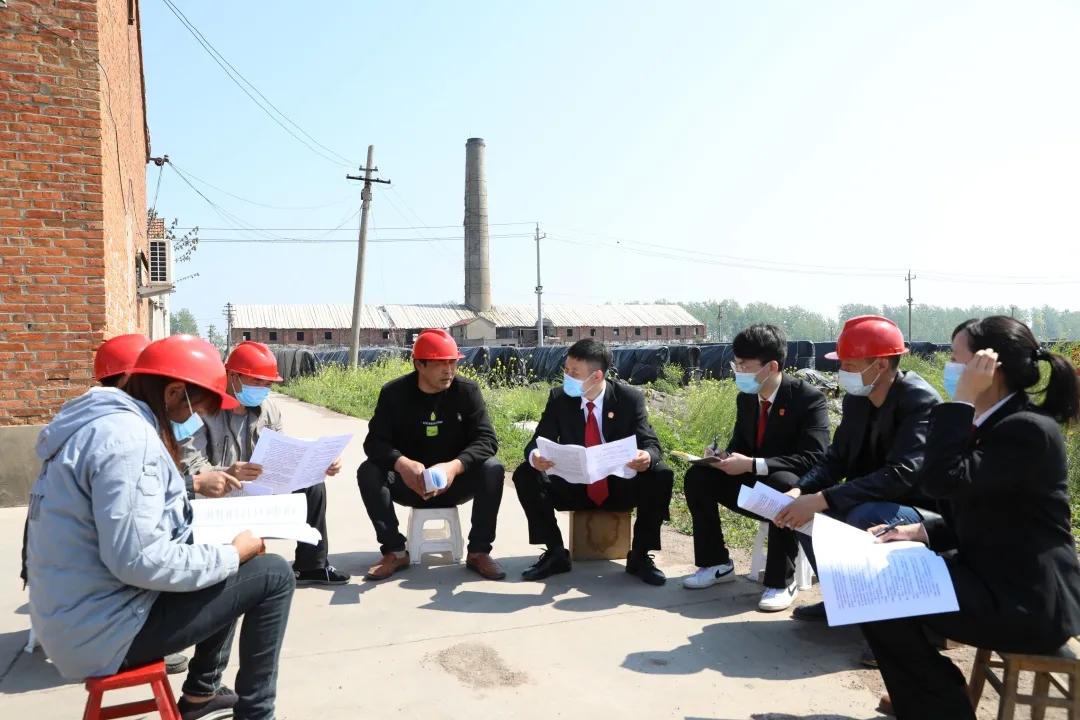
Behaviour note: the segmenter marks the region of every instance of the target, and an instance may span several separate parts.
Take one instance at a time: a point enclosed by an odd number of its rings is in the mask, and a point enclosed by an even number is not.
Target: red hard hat
[[[280,382],[284,379],[279,375],[275,354],[264,344],[252,341],[243,341],[230,354],[225,363],[226,370],[250,377],[276,382]]]
[[[98,349],[94,358],[94,379],[100,381],[105,378],[126,373],[130,371],[139,355],[151,342],[149,338],[141,334],[126,334],[111,338],[103,343]]]
[[[130,372],[133,375],[141,374],[161,376],[193,384],[217,394],[221,398],[222,408],[228,410],[239,406],[238,401],[226,392],[226,371],[217,349],[207,341],[191,335],[173,335],[149,344],[139,356]]]
[[[445,329],[426,329],[419,334],[414,343],[412,354],[413,360],[459,360],[465,357],[460,353],[455,341]]]
[[[837,342],[836,351],[826,354],[826,359],[835,360],[846,360],[874,358],[901,355],[908,352],[900,328],[892,321],[884,317],[872,315],[853,317],[846,321]]]

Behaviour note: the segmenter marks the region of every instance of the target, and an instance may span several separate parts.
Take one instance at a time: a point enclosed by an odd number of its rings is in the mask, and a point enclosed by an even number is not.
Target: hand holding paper
[[[612,475],[627,478],[635,477],[637,472],[627,466],[638,458],[638,450],[635,437],[631,437],[587,448],[577,445],[562,445],[542,437],[537,438],[537,447],[541,456],[551,461],[553,465],[549,471],[568,482],[578,484],[589,484]]]
[[[959,609],[949,570],[944,560],[920,543],[903,541],[880,543],[870,534],[824,515],[819,515],[814,523],[813,544],[829,625],[840,625],[955,611]]]
[[[793,498],[770,487],[760,482],[756,482],[752,487],[742,486],[739,491],[738,500],[738,506],[769,520],[774,520],[781,511],[793,502]],[[794,529],[805,534],[810,534],[813,526],[812,520]]]
[[[266,428],[260,433],[259,440],[252,453],[250,464],[261,466],[261,471],[252,482],[270,489],[275,494],[289,493],[324,482],[327,470],[341,455],[351,439],[351,435],[332,436],[311,440],[293,438]]]

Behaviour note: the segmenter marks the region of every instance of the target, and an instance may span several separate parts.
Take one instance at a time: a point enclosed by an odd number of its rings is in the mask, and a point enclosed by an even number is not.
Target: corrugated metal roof
[[[551,304],[544,307],[544,318],[556,326],[585,327],[690,326],[703,324],[681,306],[670,304],[581,305]],[[346,304],[296,305],[234,305],[235,317],[234,328],[299,329],[342,329],[351,327],[351,306]],[[441,305],[395,305],[363,306],[361,316],[361,328],[382,330],[438,327],[447,328],[463,320],[475,318],[478,314],[463,305],[445,304]],[[497,306],[481,315],[500,327],[533,327],[536,321],[536,307],[530,304]]]

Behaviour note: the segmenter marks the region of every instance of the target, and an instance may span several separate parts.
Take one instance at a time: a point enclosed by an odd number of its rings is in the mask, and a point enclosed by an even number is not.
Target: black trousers
[[[295,492],[298,494],[304,494],[307,499],[307,523],[320,531],[322,538],[317,546],[304,543],[297,543],[294,559],[294,570],[301,571],[322,569],[327,566],[328,546],[328,540],[326,520],[327,504],[327,497],[325,483],[320,483]]]
[[[273,720],[279,656],[288,619],[295,582],[294,574],[281,556],[267,554],[256,557],[241,565],[235,575],[218,584],[194,592],[162,592],[149,610],[145,623],[129,648],[124,664],[128,668],[144,664],[195,645],[183,691],[191,695],[210,696],[221,686],[222,674],[228,663],[236,622],[242,617],[236,690],[239,699],[234,716],[237,720]]]
[[[698,567],[707,567],[730,562],[730,555],[725,543],[719,511],[720,504],[742,515],[760,520],[764,519],[739,507],[737,501],[740,487],[753,485],[759,481],[778,491],[787,492],[797,478],[792,473],[777,473],[767,476],[758,476],[751,473],[734,476],[728,475],[719,470],[700,466],[691,466],[684,477],[684,492],[693,523],[695,562]],[[786,588],[794,582],[795,566],[799,546],[795,531],[779,528],[770,522],[768,533],[768,551],[763,585],[770,588]]]
[[[384,471],[371,461],[365,461],[357,470],[357,479],[361,495],[381,546],[382,554],[406,550],[406,538],[399,532],[394,503],[414,508],[443,508],[456,507],[471,499],[473,503],[468,549],[469,553],[490,553],[495,538],[497,518],[502,496],[505,474],[502,464],[494,457],[482,463],[474,465],[455,478],[449,489],[428,501],[408,488],[398,473]]]
[[[992,592],[987,583],[964,565],[954,559],[946,559],[957,595],[960,612],[866,623],[860,627],[878,662],[880,671],[899,720],[914,718],[930,720],[974,720],[976,716],[968,700],[964,675],[928,638],[924,629],[968,645],[1008,652],[1043,654],[1053,653],[1068,640],[1068,634],[1047,626],[1049,619],[1008,602],[1002,592]]]
[[[633,531],[633,550],[642,552],[661,549],[660,527],[668,517],[674,479],[673,473],[664,463],[657,463],[648,471],[638,473],[634,478],[608,477],[609,495],[599,508],[588,496],[585,485],[568,483],[560,477],[543,474],[525,462],[514,471],[513,479],[517,495],[528,520],[529,542],[533,544],[543,544],[550,548],[564,546],[555,515],[555,510],[595,510],[624,511],[637,508],[637,516]]]

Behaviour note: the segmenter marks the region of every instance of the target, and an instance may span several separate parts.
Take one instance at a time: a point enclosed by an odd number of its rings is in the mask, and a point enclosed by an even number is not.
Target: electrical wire
[[[274,105],[260,90],[237,70],[205,37],[198,29],[174,4],[171,0],[161,0],[166,6],[232,81],[272,120],[291,136],[310,150],[314,154],[335,165],[343,164],[353,166],[357,164],[343,155],[322,144]],[[300,134],[288,127],[285,122],[293,126]],[[251,91],[258,95],[262,102],[253,95]],[[309,140],[304,139],[301,134]]]

